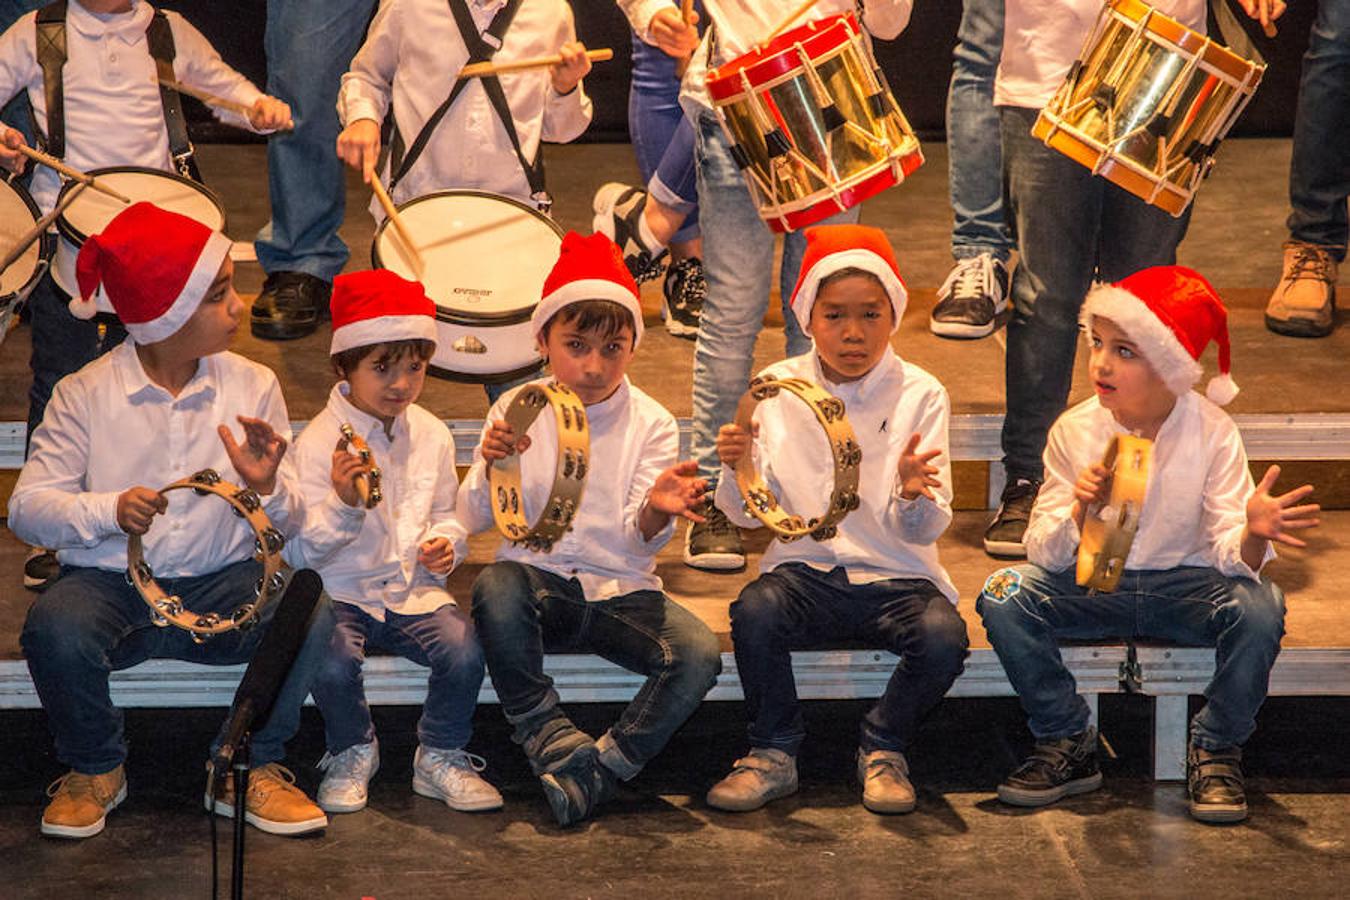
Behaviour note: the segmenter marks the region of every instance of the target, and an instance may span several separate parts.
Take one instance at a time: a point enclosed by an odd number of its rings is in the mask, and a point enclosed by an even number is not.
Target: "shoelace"
[[[707,530],[715,534],[726,534],[737,532],[738,528],[726,515],[721,509],[710,504],[705,514]]]
[[[1006,519],[1009,512],[1024,517],[1029,517],[1030,507],[1024,510],[1016,508],[1029,498],[1033,499],[1039,490],[1039,483],[1019,478],[1005,489],[1001,498],[1000,509]]]
[[[866,760],[866,770],[869,777],[875,772],[887,769],[892,769],[902,776],[908,777],[908,770],[904,757],[898,755],[881,755],[872,757]]]
[[[448,764],[452,769],[468,769],[481,774],[486,768],[487,764],[485,758],[461,749],[447,750],[439,750],[427,749],[424,755],[433,764]]]
[[[701,273],[703,267],[697,259],[689,258],[675,264],[671,270],[677,281],[677,287],[675,293],[675,305],[697,316],[701,313],[701,308],[706,295],[706,281],[697,275]]]
[[[47,787],[46,792],[47,797],[53,797],[64,789],[69,795],[94,795],[95,777],[82,773],[70,771],[58,778]]]
[[[321,771],[327,772],[332,769],[332,776],[338,778],[355,779],[358,766],[367,765],[373,752],[363,749],[363,745],[353,745],[353,747],[336,755],[326,752],[316,766]]]
[[[1330,258],[1313,247],[1307,246],[1299,246],[1295,248],[1295,255],[1291,270],[1287,276],[1287,280],[1311,279],[1328,282],[1332,280]]]
[[[938,292],[938,296],[950,296],[957,299],[975,299],[982,296],[993,297],[996,289],[993,259],[989,255],[983,254],[960,261],[949,274]]]

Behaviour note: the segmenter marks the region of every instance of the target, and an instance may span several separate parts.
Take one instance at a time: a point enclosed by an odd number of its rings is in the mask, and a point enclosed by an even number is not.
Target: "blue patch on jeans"
[[[992,574],[987,580],[982,590],[982,594],[992,602],[1002,604],[1020,592],[1022,576],[1019,572],[1011,568],[1004,568]]]

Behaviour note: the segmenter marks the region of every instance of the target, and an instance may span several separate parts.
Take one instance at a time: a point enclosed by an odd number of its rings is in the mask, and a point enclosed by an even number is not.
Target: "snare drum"
[[[372,265],[420,282],[437,307],[437,347],[428,371],[443,378],[479,383],[501,383],[535,373],[542,365],[531,326],[531,315],[541,298],[544,282],[558,258],[563,230],[552,220],[529,205],[510,198],[481,191],[453,190],[418,197],[400,204],[397,208],[425,263],[425,274],[418,279],[396,230],[387,218],[376,232],[372,246]]]
[[[1266,68],[1263,64],[1249,61],[1138,0],[1108,0],[1067,79],[1036,120],[1033,136],[1127,191],[1177,217],[1183,213],[1212,166],[1215,151],[1256,90]]]
[[[731,146],[732,155],[748,183],[761,216],[775,232],[792,231],[819,222],[903,181],[924,162],[919,142],[888,87],[854,14],[849,13],[801,24],[708,73],[707,89]]]
[[[49,234],[35,241],[6,268],[0,274],[0,342],[5,337],[12,322],[13,316],[46,270],[52,253],[52,240]],[[5,258],[21,239],[35,227],[42,214],[24,187],[0,179],[0,259]]]
[[[162,208],[191,218],[214,230],[224,231],[225,209],[215,194],[203,185],[179,175],[155,169],[138,167],[113,167],[90,171],[103,183],[133,200],[150,202]],[[128,205],[95,190],[84,190],[64,211],[57,221],[59,236],[52,271],[53,277],[58,286],[72,297],[80,296],[76,276],[76,260],[80,248],[89,236],[99,234]],[[111,312],[111,307],[100,291],[97,295],[98,311]],[[72,181],[64,187],[57,203],[75,186]]]

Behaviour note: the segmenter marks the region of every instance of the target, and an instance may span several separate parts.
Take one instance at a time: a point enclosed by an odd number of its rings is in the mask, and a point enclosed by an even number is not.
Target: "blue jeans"
[[[1146,203],[1030,136],[1038,110],[1001,106],[1002,150],[1012,226],[1018,243],[1019,263],[1011,283],[1012,315],[1008,324],[1006,363],[1006,415],[1002,430],[1003,463],[1009,482],[1017,478],[1042,479],[1042,456],[1049,427],[1064,409],[1070,389],[1079,334],[1078,315],[1084,299],[1095,278],[1112,283],[1148,266],[1175,264],[1177,247],[1187,230],[1190,209],[1180,219]]]
[[[672,243],[686,242],[699,237],[697,214],[698,202],[693,129],[679,104],[680,80],[675,74],[676,60],[632,34],[632,78],[629,97],[628,118],[631,138],[642,178],[652,196],[667,206],[686,215],[685,223],[672,239]]]
[[[588,601],[576,579],[566,579],[535,567],[503,560],[486,567],[473,585],[473,616],[483,647],[489,672],[507,720],[516,726],[514,740],[522,744],[544,724],[562,715],[553,681],[543,670],[544,651],[590,652],[648,678],[609,732],[624,761],[614,769],[621,778],[629,779],[661,751],[714,684],[722,666],[717,639],[699,619],[658,591],[638,591],[598,601]]]
[[[770,299],[775,236],[759,216],[744,179],[731,156],[727,139],[712,110],[702,109],[696,124],[698,181],[707,289],[695,351],[692,400],[694,429],[692,447],[702,476],[714,486],[722,468],[715,452],[715,436],[721,425],[733,421],[737,402],[746,389],[753,366],[753,351]],[[812,344],[799,327],[789,305],[799,272],[806,241],[801,231],[786,235],[779,279],[789,358],[807,352]],[[820,224],[854,223],[858,220],[860,208],[855,205]]]
[[[1339,262],[1345,260],[1350,228],[1347,223],[1347,199],[1350,195],[1350,108],[1350,4],[1340,0],[1321,0],[1304,59],[1296,112],[1290,175],[1290,196],[1292,211],[1287,223],[1292,239],[1328,248]]]
[[[1031,564],[1004,569],[991,576],[976,604],[990,640],[1028,716],[1030,729],[1037,739],[1051,740],[1081,733],[1089,723],[1089,712],[1061,658],[1056,639],[1148,639],[1216,647],[1216,672],[1205,693],[1207,704],[1191,722],[1191,742],[1214,751],[1244,743],[1255,728],[1255,717],[1267,694],[1269,674],[1280,648],[1285,608],[1283,592],[1267,579],[1230,578],[1208,567],[1182,567],[1169,570],[1125,571],[1116,593],[1090,594],[1076,583],[1073,569],[1052,573]]]
[[[993,104],[994,80],[1002,52],[1004,0],[964,0],[946,109],[950,201],[953,209],[952,256],[958,260],[989,253],[1006,263],[1014,245],[1005,217],[999,115]]]
[[[363,685],[363,668],[367,650],[383,649],[430,669],[428,691],[417,730],[420,744],[431,749],[448,750],[464,748],[472,735],[472,721],[484,675],[483,655],[468,617],[453,604],[447,604],[432,612],[409,616],[387,611],[383,623],[350,603],[334,602],[336,622],[329,652],[314,680],[311,691],[325,722],[326,750],[335,755],[355,745],[369,743],[376,737]]]
[[[350,254],[337,232],[345,213],[345,170],[334,149],[340,126],[335,107],[340,80],[360,46],[376,0],[268,0],[264,43],[268,67],[267,92],[291,104],[295,131],[273,135],[268,142],[268,166],[272,220],[260,230],[254,243],[259,262],[266,272],[299,271],[330,282],[342,269]]]
[[[36,599],[24,624],[20,642],[35,686],[48,718],[60,761],[83,774],[102,774],[123,763],[127,755],[122,712],[114,706],[109,691],[109,674],[151,659],[169,658],[212,665],[231,665],[250,661],[278,605],[273,601],[264,611],[261,624],[245,632],[231,631],[197,644],[185,629],[155,626],[148,607],[120,570],[63,567],[59,580]],[[259,766],[284,758],[284,744],[298,730],[301,707],[330,642],[333,625],[332,605],[322,599],[314,612],[304,644],[277,697],[268,721],[252,733],[251,764]],[[167,593],[181,597],[185,608],[198,612],[232,613],[243,598],[252,598],[263,568],[254,560],[245,560],[208,575],[158,580]],[[223,738],[223,733],[213,743],[212,752]]]
[[[968,644],[965,624],[951,602],[929,581],[921,579],[895,579],[851,586],[842,566],[825,573],[799,563],[788,563],[762,575],[744,587],[730,608],[734,648],[749,719],[749,739],[752,747],[774,748],[795,756],[806,736],[792,670],[791,651],[817,649],[834,642],[859,642],[865,647],[891,651],[901,657],[885,690],[861,724],[860,745],[863,750],[905,751],[923,717],[940,701],[963,670]]]

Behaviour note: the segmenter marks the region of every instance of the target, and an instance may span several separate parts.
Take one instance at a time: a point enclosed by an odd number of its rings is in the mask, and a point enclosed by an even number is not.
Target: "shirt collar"
[[[116,37],[129,45],[135,43],[143,38],[155,11],[148,4],[137,0],[132,0],[130,12],[101,18],[85,8],[77,1],[68,5],[67,23],[86,37],[95,38],[106,36]]]
[[[813,372],[816,383],[836,395],[842,393],[855,397],[858,402],[865,402],[878,386],[898,374],[903,362],[889,345],[879,361],[863,378],[852,382],[836,383],[828,379],[824,373],[819,354],[814,348],[811,353]]]
[[[140,399],[155,399],[173,404],[180,403],[201,394],[214,397],[218,392],[219,373],[214,355],[199,359],[196,372],[176,397],[150,379],[145,371],[135,350],[135,341],[130,336],[111,352],[114,369],[129,399],[134,401]]]
[[[344,380],[335,384],[330,393],[330,404],[335,414],[339,417],[340,423],[350,424],[355,432],[368,442],[374,438],[378,437],[387,443],[408,435],[407,414],[406,409],[395,418],[392,431],[393,439],[385,437],[384,424],[381,419],[357,408],[349,399],[350,383]]]
[[[585,406],[587,419],[594,425],[602,425],[614,416],[628,405],[630,393],[630,384],[626,374],[611,396],[596,404]]]

